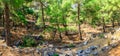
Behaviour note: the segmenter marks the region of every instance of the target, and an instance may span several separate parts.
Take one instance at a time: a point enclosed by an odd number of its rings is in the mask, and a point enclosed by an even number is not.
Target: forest
[[[0,0],[0,56],[120,56],[120,0]]]

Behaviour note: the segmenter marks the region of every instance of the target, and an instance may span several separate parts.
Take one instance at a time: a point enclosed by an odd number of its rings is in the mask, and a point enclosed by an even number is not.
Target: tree
[[[43,30],[45,28],[45,24],[44,13],[44,6],[45,6],[41,0],[40,1],[42,13],[42,17],[43,25]]]
[[[84,40],[82,38],[82,34],[80,24],[79,22],[78,24],[79,34],[80,40]],[[78,2],[78,21],[80,22],[80,16],[79,18],[80,14],[80,4]]]
[[[10,9],[12,8],[16,8],[17,7],[18,8],[22,5],[24,0],[13,0],[15,1],[9,0],[0,0],[0,1],[4,7],[4,13],[5,17],[4,15],[5,22],[5,26],[4,29],[5,27],[5,32],[6,36],[5,40],[8,46],[11,46],[10,42],[11,44],[10,31]]]
[[[10,26],[9,28],[10,24],[9,25],[10,21],[10,15],[9,17],[10,12],[9,7],[7,2],[4,3],[5,10],[4,8],[5,13],[4,11],[5,17],[5,32],[6,36],[5,40],[8,46],[10,46],[10,41],[11,43],[10,38]]]

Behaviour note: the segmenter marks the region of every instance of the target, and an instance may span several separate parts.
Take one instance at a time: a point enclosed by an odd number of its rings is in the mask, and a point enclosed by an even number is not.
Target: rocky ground
[[[100,31],[90,27],[89,28],[88,30],[88,25],[86,26],[84,25],[83,29],[86,34],[84,37],[84,41],[79,41],[77,42],[69,40],[64,41],[68,43],[58,44],[50,43],[46,41],[47,42],[44,42],[41,46],[41,44],[36,47],[27,47],[23,48],[15,46],[11,47],[9,47],[5,44],[4,40],[0,40],[0,56],[120,56],[119,52],[120,53],[119,49],[120,50],[119,46],[120,46],[119,44],[120,28],[115,28],[115,32],[114,34],[108,33],[100,33]],[[101,39],[101,35],[104,35],[103,39],[102,37]]]
[[[98,45],[94,44],[96,45],[89,45],[89,43],[85,44],[83,43],[74,45],[76,46],[72,48],[67,45],[68,44],[58,47],[59,46],[55,46],[52,44],[46,44],[41,46],[40,44],[40,46],[35,48],[36,47],[29,47],[23,48],[19,48],[15,46],[11,47],[8,47],[1,39],[0,51],[0,55],[3,56],[55,56],[56,53],[56,56],[57,56],[57,54],[60,56],[115,56],[119,54],[120,53],[118,49],[120,48],[118,47],[114,50],[115,47],[119,45],[117,43],[109,45],[110,46],[105,45],[107,46]],[[110,52],[108,51],[111,50]],[[113,51],[118,51],[116,52]],[[89,46],[86,46],[87,45]],[[114,53],[116,54],[113,54]]]

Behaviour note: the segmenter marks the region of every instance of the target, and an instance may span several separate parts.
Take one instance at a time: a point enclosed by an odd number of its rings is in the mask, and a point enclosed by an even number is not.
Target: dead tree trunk
[[[78,23],[78,27],[80,40],[84,40],[82,38],[82,34],[81,30],[80,23]],[[78,2],[78,21],[80,21],[80,16],[79,18],[80,14],[80,4]]]
[[[10,18],[9,13],[10,12],[9,8],[8,3],[5,3],[4,6],[5,6],[4,10],[5,18],[5,32],[6,36],[5,40],[7,45],[10,46],[10,24],[9,26],[10,22]]]

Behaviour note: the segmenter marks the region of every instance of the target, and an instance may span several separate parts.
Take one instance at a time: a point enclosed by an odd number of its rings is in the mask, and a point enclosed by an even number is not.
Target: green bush
[[[71,48],[76,46],[73,44],[69,44],[68,47]]]
[[[100,38],[104,38],[104,34],[100,34],[99,36]]]
[[[26,47],[32,47],[36,45],[36,43],[35,39],[32,38],[28,36],[26,36],[22,38],[22,42],[23,41],[21,45],[21,46]]]
[[[54,56],[58,56],[60,55],[56,53],[54,54],[52,55]]]

